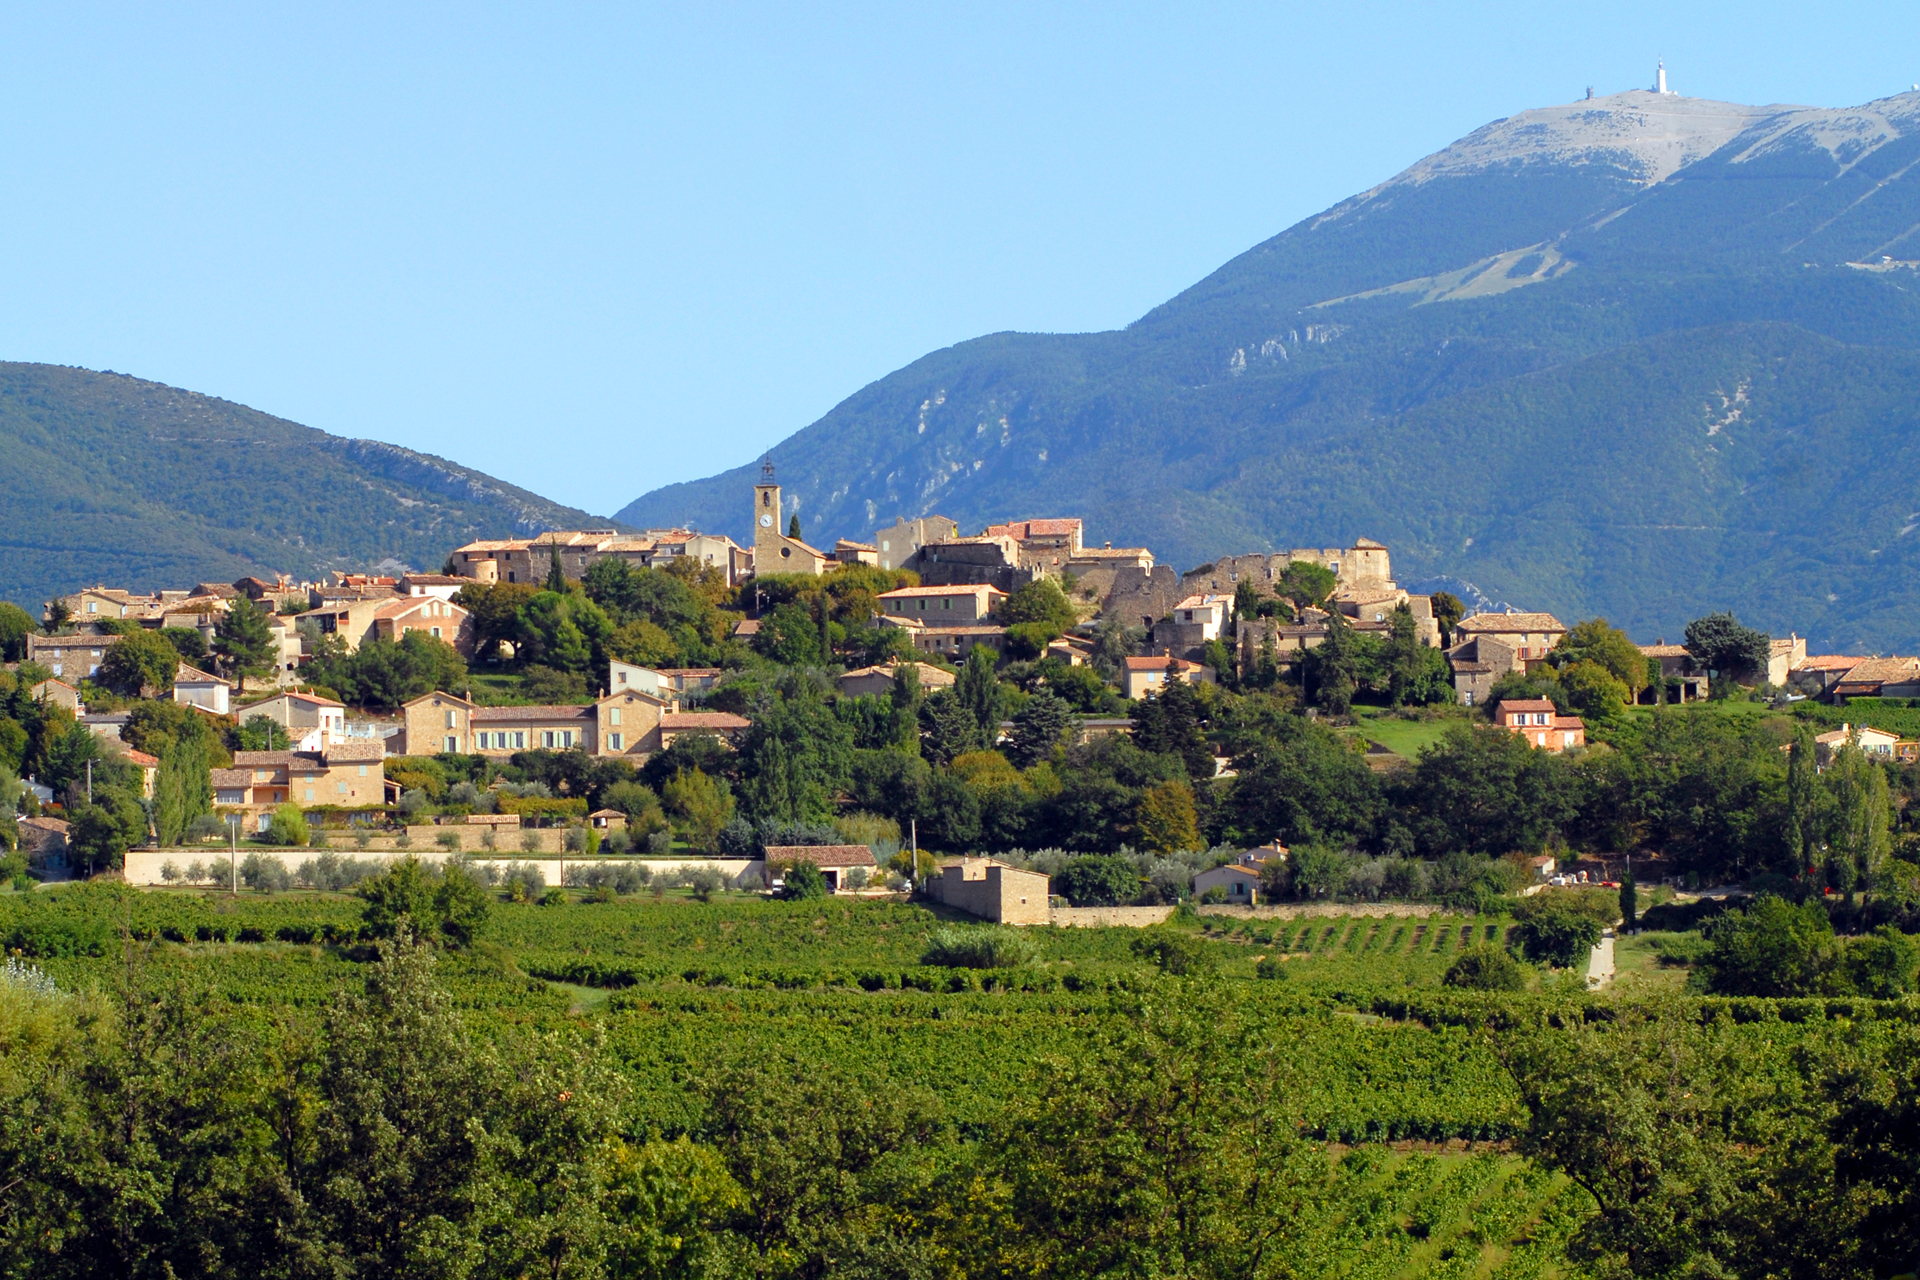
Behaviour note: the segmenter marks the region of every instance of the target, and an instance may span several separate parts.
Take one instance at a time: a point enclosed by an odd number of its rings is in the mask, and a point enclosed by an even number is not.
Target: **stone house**
[[[1396,586],[1342,587],[1335,592],[1329,603],[1344,616],[1356,622],[1390,624],[1392,614],[1404,604],[1412,617],[1419,643],[1428,647],[1440,647],[1441,635],[1439,624],[1433,613],[1431,596],[1413,595]]]
[[[1788,688],[1815,697],[1827,695],[1845,674],[1866,660],[1865,656],[1849,655],[1814,655],[1806,658],[1789,672]]]
[[[861,564],[878,566],[878,550],[871,544],[861,543],[846,539],[840,539],[836,543],[831,554],[833,560],[841,564]]]
[[[1584,721],[1579,717],[1558,715],[1550,699],[1506,699],[1494,705],[1492,712],[1494,725],[1525,738],[1532,746],[1555,752],[1586,746]]]
[[[731,742],[751,721],[725,712],[679,712],[677,703],[639,689],[629,688],[610,693],[590,704],[486,707],[440,690],[408,702],[402,709],[403,729],[396,746],[401,754],[469,753],[501,758],[526,750],[580,750],[602,757],[625,756],[642,761],[687,732],[708,732]]]
[[[881,594],[875,599],[883,615],[893,618],[904,618],[932,625],[962,625],[978,623],[996,613],[1007,598],[1007,593],[985,584],[926,586],[903,588]]]
[[[1062,567],[1084,583],[1096,574],[1111,575],[1121,569],[1130,568],[1141,571],[1150,571],[1154,566],[1154,556],[1150,549],[1143,547],[1114,547],[1110,541],[1099,548],[1082,546]]]
[[[775,483],[772,463],[763,464],[761,482],[755,486],[752,515],[754,523],[753,568],[756,576],[776,573],[823,574],[834,562],[829,555],[796,538],[787,537],[781,486]]]
[[[1291,850],[1275,841],[1267,845],[1241,852],[1230,862],[1196,874],[1191,889],[1196,900],[1215,887],[1223,888],[1228,903],[1236,905],[1258,905],[1263,899],[1260,887],[1262,873],[1269,864],[1285,864]]]
[[[1503,613],[1481,613],[1462,618],[1456,627],[1456,640],[1461,641],[1482,638],[1492,638],[1512,650],[1515,661],[1522,664],[1543,660],[1567,632],[1567,627],[1552,615],[1547,613],[1510,611]]]
[[[1832,764],[1834,757],[1853,740],[1869,758],[1880,761],[1891,761],[1898,757],[1899,734],[1864,725],[1843,724],[1840,728],[1815,736],[1816,767],[1823,770]]]
[[[1081,552],[1083,528],[1080,518],[1051,518],[1008,522],[989,526],[982,531],[982,537],[1012,539],[1016,560],[1020,567],[1058,574]]]
[[[989,585],[1006,594],[1043,575],[1042,568],[1021,565],[1017,543],[1009,536],[984,536],[960,537],[922,545],[901,567],[916,573],[924,586],[974,584]]]
[[[661,717],[655,750],[665,750],[681,737],[693,734],[708,734],[731,746],[737,746],[740,737],[753,725],[747,718],[732,713],[709,711],[671,711]]]
[[[379,741],[331,741],[318,751],[289,751],[235,752],[233,768],[213,771],[217,804],[258,814],[260,829],[265,829],[269,810],[282,803],[310,806],[366,807],[384,804],[386,791],[383,769],[384,746]]]
[[[159,595],[140,596],[118,588],[94,587],[60,597],[70,612],[75,623],[83,624],[104,619],[127,619],[145,622],[159,617],[165,602]],[[184,599],[186,592],[171,593]]]
[[[1049,877],[988,858],[962,858],[942,861],[938,873],[924,885],[925,896],[943,904],[995,922],[1015,926],[1048,924],[1051,918]]]
[[[887,618],[887,623],[909,631],[914,649],[918,652],[941,657],[945,660],[957,663],[965,659],[976,646],[986,646],[1000,652],[1005,648],[1006,632],[1004,627],[992,624],[923,625],[913,619]]]
[[[68,683],[90,678],[98,672],[106,650],[116,637],[99,634],[69,634],[45,636],[30,633],[26,638],[26,656],[28,660],[45,666],[53,675]]]
[[[838,678],[837,684],[840,692],[846,696],[887,696],[894,689],[900,664],[892,663],[881,666],[871,666],[849,671]],[[953,686],[956,678],[952,672],[924,663],[912,663],[920,689],[924,692]]]
[[[172,697],[175,702],[198,707],[213,714],[224,715],[229,714],[232,685],[224,679],[192,667],[182,661],[176,673]]]
[[[55,677],[40,682],[31,688],[31,697],[36,701],[63,708],[77,716],[85,714],[78,689]]]
[[[418,573],[403,575],[396,586],[401,595],[411,598],[431,597],[450,601],[462,589],[472,583],[472,579],[456,575]]]
[[[242,725],[257,716],[263,716],[282,726],[287,732],[292,750],[306,752],[320,751],[330,741],[344,741],[346,736],[346,714],[344,704],[309,693],[284,692],[236,710],[236,718]]]
[[[1176,603],[1167,620],[1156,624],[1153,629],[1153,643],[1164,645],[1184,655],[1193,656],[1207,643],[1220,638],[1231,617],[1233,606],[1233,596],[1221,594],[1191,595]]]
[[[958,537],[958,525],[952,520],[938,514],[911,519],[901,518],[892,526],[876,531],[869,540],[875,549],[877,566],[884,569],[902,568],[921,547],[929,543],[946,541]]]
[[[650,694],[667,701],[673,701],[676,696],[711,691],[725,674],[724,668],[670,668],[654,669],[610,659],[608,687],[611,692],[637,691]]]
[[[1215,675],[1209,666],[1164,654],[1143,657],[1131,656],[1124,659],[1124,695],[1130,699],[1137,699],[1166,684],[1170,667],[1187,684],[1214,683]]]
[[[37,870],[49,870],[63,868],[66,862],[69,826],[66,820],[47,817],[25,817],[17,820],[20,851],[26,855],[30,867]]]
[[[1691,653],[1682,645],[1670,645],[1660,641],[1653,645],[1636,646],[1643,655],[1659,664],[1661,688],[1650,685],[1641,691],[1639,702],[1643,705],[1655,704],[1665,696],[1673,701],[1684,702],[1705,699],[1709,692],[1709,679],[1704,670],[1699,669]]]
[[[475,648],[474,627],[467,609],[444,598],[429,595],[388,602],[373,613],[370,636],[397,643],[409,632],[419,632],[449,644],[465,657],[471,657]]]
[[[868,845],[803,845],[799,846],[767,846],[765,850],[765,864],[770,876],[779,868],[789,867],[802,862],[809,862],[818,868],[831,891],[837,893],[848,887],[848,874],[858,868],[870,875],[878,868]]]
[[[1874,657],[1863,661],[1846,671],[1831,688],[1835,699],[1857,697],[1905,697],[1920,696],[1920,658],[1902,657]]]
[[[1787,639],[1771,639],[1766,681],[1777,688],[1786,688],[1791,672],[1807,659],[1807,641],[1791,632]]]

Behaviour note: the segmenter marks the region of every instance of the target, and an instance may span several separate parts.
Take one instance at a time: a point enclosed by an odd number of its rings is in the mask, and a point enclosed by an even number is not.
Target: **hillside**
[[[771,452],[811,540],[863,535],[896,516],[940,511],[968,526],[1038,514],[1083,514],[1094,539],[1148,546],[1181,569],[1227,553],[1375,537],[1391,544],[1402,580],[1456,579],[1462,589],[1572,616],[1604,614],[1649,641],[1709,608],[1732,607],[1759,626],[1812,635],[1816,649],[1912,650],[1920,640],[1914,583],[1920,479],[1914,432],[1920,380],[1920,93],[1845,110],[1729,104],[1635,91],[1499,120],[1381,184],[1258,245],[1122,331],[1082,335],[995,334],[933,353],[858,392]],[[618,514],[628,524],[688,523],[741,535],[755,459],[719,476],[649,492]]]
[[[386,562],[437,570],[449,549],[473,538],[605,522],[445,460],[378,442],[340,438],[232,403],[128,376],[37,364],[0,363],[0,554],[0,595],[35,612],[53,593],[97,583],[147,590],[277,571],[314,579],[331,569],[363,570]]]

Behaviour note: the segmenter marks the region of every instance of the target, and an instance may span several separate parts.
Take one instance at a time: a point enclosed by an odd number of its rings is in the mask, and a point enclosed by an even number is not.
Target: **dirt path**
[[[1611,928],[1603,932],[1601,939],[1591,950],[1587,975],[1589,989],[1597,989],[1612,981],[1615,974],[1615,933]]]

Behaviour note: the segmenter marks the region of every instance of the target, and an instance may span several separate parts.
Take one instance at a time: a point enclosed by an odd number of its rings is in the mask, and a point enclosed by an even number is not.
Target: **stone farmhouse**
[[[236,751],[232,767],[212,770],[214,801],[219,807],[238,809],[253,816],[262,831],[270,820],[270,809],[289,802],[300,806],[335,805],[348,808],[385,804],[389,787],[383,773],[384,744],[376,740],[328,740],[312,751]]]
[[[685,712],[678,703],[635,689],[612,692],[587,705],[483,706],[441,690],[414,699],[402,707],[402,729],[393,746],[396,754],[419,755],[453,752],[504,758],[525,750],[581,750],[600,757],[626,757],[639,764],[686,733],[705,732],[731,743],[752,725],[746,718],[723,712]]]
[[[941,861],[938,874],[923,886],[929,897],[946,905],[995,922],[1011,925],[1045,925],[1051,921],[1049,876],[988,858],[961,858]]]

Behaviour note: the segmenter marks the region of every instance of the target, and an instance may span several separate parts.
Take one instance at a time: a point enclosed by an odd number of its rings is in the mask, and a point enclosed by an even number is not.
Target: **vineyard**
[[[1031,954],[1013,968],[952,968],[924,963],[935,930],[982,927],[924,907],[891,901],[768,901],[725,895],[705,904],[679,896],[493,905],[472,946],[442,955],[436,972],[471,1030],[481,1036],[586,1028],[633,1087],[636,1139],[669,1140],[699,1129],[713,1104],[700,1082],[732,1066],[859,1079],[863,1090],[926,1091],[952,1143],[982,1132],[1053,1063],[1073,1060],[1203,986],[1217,997],[1221,1029],[1273,1047],[1290,1072],[1293,1123],[1336,1164],[1296,1258],[1297,1274],[1357,1276],[1570,1276],[1563,1245],[1593,1209],[1585,1191],[1507,1152],[1528,1121],[1520,1092],[1491,1039],[1507,1028],[1607,1015],[1574,981],[1507,996],[1446,988],[1440,978],[1462,948],[1507,937],[1508,917],[1329,918],[1263,922],[1191,917],[1158,931],[1188,938],[1197,969],[1184,980],[1164,975],[1135,928],[1026,929]],[[200,990],[253,1025],[277,1030],[315,1016],[339,990],[355,988],[372,955],[358,898],[320,893],[245,896],[85,885],[0,897],[0,943],[33,961],[64,990],[108,989],[132,975]],[[1750,1078],[1789,1088],[1800,1054],[1831,1025],[1893,1025],[1912,1014],[1898,1003],[1698,1001]]]

